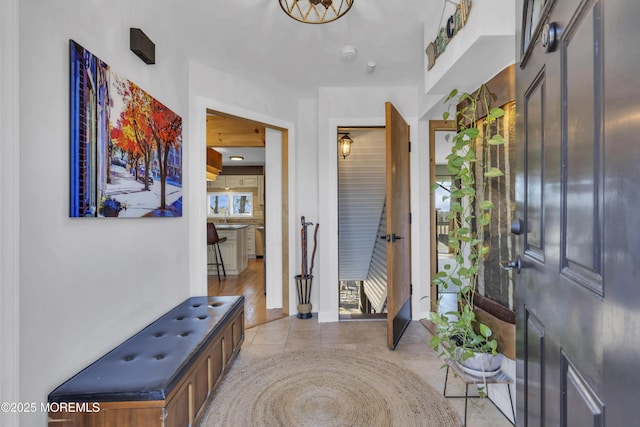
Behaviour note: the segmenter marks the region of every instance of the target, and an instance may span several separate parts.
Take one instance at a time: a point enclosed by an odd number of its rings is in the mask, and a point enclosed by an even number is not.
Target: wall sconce
[[[142,60],[147,64],[155,64],[155,45],[144,33],[141,29],[137,28],[130,28],[130,49]]]
[[[349,134],[345,134],[338,140],[339,146],[339,151],[341,156],[346,159],[346,158],[351,152],[351,145],[353,141],[349,136]]]

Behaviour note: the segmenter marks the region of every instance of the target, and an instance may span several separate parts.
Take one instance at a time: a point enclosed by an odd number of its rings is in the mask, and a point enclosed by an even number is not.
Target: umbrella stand
[[[311,262],[311,267],[308,271],[307,248],[307,226],[314,224],[310,222],[305,222],[305,217],[301,216],[301,243],[302,251],[301,274],[295,276],[298,296],[298,303],[297,307],[298,311],[297,318],[302,319],[308,319],[312,317],[312,305],[310,302],[311,292],[311,288],[313,276],[314,259],[317,246],[317,233],[319,224],[316,224],[314,236],[314,245]]]

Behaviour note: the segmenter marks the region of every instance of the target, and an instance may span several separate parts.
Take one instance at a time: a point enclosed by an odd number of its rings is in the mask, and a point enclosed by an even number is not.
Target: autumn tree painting
[[[104,63],[71,40],[71,126],[72,130],[71,145],[71,216],[126,217],[163,216],[182,216],[182,118],[134,83],[116,74]]]

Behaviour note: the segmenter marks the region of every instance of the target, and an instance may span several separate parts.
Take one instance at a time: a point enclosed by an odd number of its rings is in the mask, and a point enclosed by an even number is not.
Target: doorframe
[[[430,297],[430,310],[437,313],[437,287],[432,280],[437,271],[437,245],[435,199],[435,195],[430,189],[436,183],[435,164],[436,132],[441,131],[456,131],[455,121],[449,120],[429,120],[429,188],[429,192],[430,202],[429,206],[430,212],[430,220],[429,224],[430,236],[430,289],[429,293]]]
[[[320,125],[319,130],[318,146],[319,180],[325,185],[319,185],[318,192],[319,201],[318,220],[324,230],[333,230],[333,232],[322,235],[323,240],[318,249],[318,263],[321,267],[321,275],[318,283],[318,322],[339,322],[338,276],[338,198],[337,175],[338,159],[337,128],[342,127],[386,127],[384,115],[377,117],[358,117],[328,118],[325,125]],[[411,267],[411,278],[414,288],[412,298],[412,312],[413,320],[420,320],[420,294],[427,289],[422,287],[422,280],[420,272],[420,260],[421,252],[419,247],[421,228],[420,194],[424,189],[419,180],[420,163],[419,122],[415,116],[406,116],[405,119],[410,128],[410,139],[412,143],[410,161],[412,186],[410,195],[413,221],[411,225]]]
[[[387,313],[368,313],[341,315],[340,312],[340,293],[339,280],[338,283],[338,316],[340,321],[355,320],[387,320]],[[337,128],[337,136],[345,132],[345,129],[353,134],[352,130],[376,130],[381,132],[381,140],[383,148],[386,141],[386,126],[353,126],[341,126]],[[336,163],[336,195],[338,214],[337,229],[338,235],[340,231],[340,217],[339,219],[340,205],[339,201],[340,197],[339,185],[340,183],[340,173],[339,166],[340,158]],[[339,253],[340,247],[338,240],[338,249],[335,253]],[[338,260],[338,274],[339,272],[339,258]],[[338,155],[338,150],[336,150],[336,155]],[[378,231],[379,227],[375,230]]]
[[[327,242],[319,246],[318,254],[319,264],[322,268],[321,284],[319,284],[319,297],[318,318],[319,322],[339,322],[339,274],[338,241],[338,153],[337,132],[339,127],[385,127],[385,117],[375,118],[333,118],[328,120],[328,126],[320,128],[319,143],[319,164],[324,165],[320,171],[322,180],[326,185],[319,185],[319,204],[318,221],[326,229],[335,231],[326,235]]]
[[[291,182],[295,182],[296,174],[293,163],[287,160],[295,157],[295,125],[291,122],[198,95],[190,105],[190,116],[194,118],[189,129],[194,145],[188,157],[189,172],[187,176],[189,180],[185,190],[187,197],[191,196],[190,192],[193,191],[192,202],[188,205],[192,207],[188,214],[189,226],[189,291],[191,295],[207,295],[207,276],[206,243],[206,198],[198,196],[206,194],[206,182],[203,178],[206,170],[206,118],[207,110],[212,110],[244,119],[264,124],[268,128],[282,132],[282,186],[281,190],[282,200],[282,252],[280,257],[267,257],[267,266],[272,265],[276,266],[275,270],[282,269],[282,309],[284,314],[290,314],[292,302],[289,296],[294,285],[289,270],[289,265],[295,265],[295,252],[288,249],[294,246],[295,224],[290,223],[289,218],[293,216],[291,210],[295,203],[295,193],[289,190]]]

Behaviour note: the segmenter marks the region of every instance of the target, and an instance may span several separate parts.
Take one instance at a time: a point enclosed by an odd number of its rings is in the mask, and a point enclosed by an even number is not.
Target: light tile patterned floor
[[[443,363],[427,345],[431,335],[419,322],[412,322],[394,352],[386,348],[386,321],[354,321],[331,323],[318,323],[314,313],[313,319],[302,320],[292,316],[246,330],[245,339],[240,354],[234,362],[235,367],[255,359],[279,353],[319,347],[343,348],[357,351],[390,361],[413,371],[438,391],[442,393],[445,374],[445,370],[440,368]],[[490,401],[474,399],[475,404],[469,403],[467,427],[507,427],[512,426]],[[459,380],[450,378],[447,393],[452,394],[464,394],[464,386]],[[464,399],[448,399],[449,404],[457,411],[461,420],[464,412]]]

